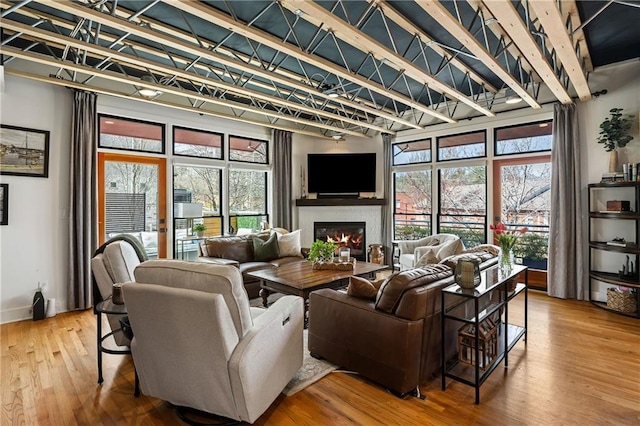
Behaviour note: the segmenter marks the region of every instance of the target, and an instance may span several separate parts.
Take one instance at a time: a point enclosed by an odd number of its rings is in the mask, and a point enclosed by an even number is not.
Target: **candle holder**
[[[350,249],[346,247],[343,247],[339,249],[339,261],[343,263],[349,262],[350,258]]]

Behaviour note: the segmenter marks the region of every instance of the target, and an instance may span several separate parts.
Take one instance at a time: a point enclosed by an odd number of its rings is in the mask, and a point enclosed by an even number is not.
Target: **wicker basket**
[[[607,308],[621,312],[628,313],[635,313],[637,310],[636,296],[635,292],[629,293],[622,293],[618,291],[614,288],[607,288]]]

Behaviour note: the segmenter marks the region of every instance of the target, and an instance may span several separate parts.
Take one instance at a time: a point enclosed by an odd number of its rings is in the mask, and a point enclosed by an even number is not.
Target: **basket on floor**
[[[620,292],[614,288],[607,288],[607,308],[621,312],[628,313],[635,313],[637,310],[637,303],[636,296],[635,292],[625,293]]]

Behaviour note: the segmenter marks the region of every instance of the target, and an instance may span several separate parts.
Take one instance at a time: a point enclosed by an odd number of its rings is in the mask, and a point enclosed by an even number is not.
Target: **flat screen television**
[[[359,192],[376,192],[376,153],[319,153],[317,154],[308,154],[308,193],[316,193],[320,196],[358,196]]]

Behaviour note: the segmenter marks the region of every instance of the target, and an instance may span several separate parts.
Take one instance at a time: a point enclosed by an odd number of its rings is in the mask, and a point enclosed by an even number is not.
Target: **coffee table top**
[[[247,275],[257,279],[277,283],[302,290],[317,287],[329,283],[348,278],[352,276],[362,275],[386,269],[387,265],[372,263],[361,261],[356,261],[353,270],[316,270],[312,269],[312,262],[307,260],[302,260],[304,261],[288,263],[275,268],[247,272]]]

